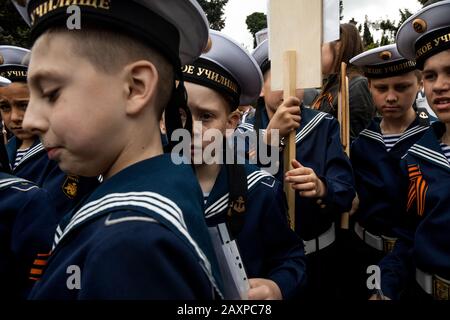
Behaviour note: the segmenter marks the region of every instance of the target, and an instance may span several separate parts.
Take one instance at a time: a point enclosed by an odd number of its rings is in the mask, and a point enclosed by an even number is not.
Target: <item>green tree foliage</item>
[[[0,45],[13,45],[28,48],[31,46],[29,34],[30,34],[29,28],[16,10],[11,1],[2,0],[0,3]]]
[[[205,12],[207,16],[211,29],[217,30],[219,31],[223,29],[225,25],[225,19],[223,18],[224,12],[224,8],[228,2],[228,0],[198,0],[198,2]]]
[[[366,49],[374,44],[374,40],[372,34],[370,30],[370,26],[371,24],[366,15],[365,23],[364,21],[363,28],[363,37],[362,35],[363,40],[363,44]]]
[[[267,27],[267,16],[263,13],[259,12],[255,12],[248,16],[247,15],[246,21],[247,27],[251,34],[252,34],[254,41],[254,47],[256,47],[256,39],[255,34],[259,31]]]

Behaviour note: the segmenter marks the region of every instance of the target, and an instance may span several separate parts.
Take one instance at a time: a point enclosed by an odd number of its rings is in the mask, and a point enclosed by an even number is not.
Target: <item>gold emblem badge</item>
[[[4,58],[0,53],[0,65],[4,64]]]
[[[388,237],[386,236],[382,236],[383,242],[383,250],[386,254],[391,252],[393,249],[397,240],[397,238]]]
[[[78,192],[78,188],[79,178],[76,176],[72,176],[68,175],[66,178],[66,179],[62,186],[62,190],[65,195],[69,198],[72,199],[76,197]]]
[[[238,213],[242,213],[245,212],[245,202],[243,199],[243,197],[239,197],[236,201],[231,203],[230,208],[228,211],[227,215],[230,216],[232,215],[231,207],[234,211]]]
[[[446,301],[450,300],[450,282],[446,280],[435,275],[433,277],[433,297],[438,300],[442,300]]]
[[[212,40],[210,36],[208,39],[208,41],[206,46],[203,50],[202,53],[204,54],[208,53],[211,49],[212,45]]]
[[[384,51],[382,52],[381,52],[379,56],[382,60],[386,61],[391,59],[392,57],[392,53],[389,51]]]
[[[415,31],[420,34],[426,32],[427,30],[427,24],[425,20],[418,18],[419,19],[415,19],[412,23],[412,25]]]

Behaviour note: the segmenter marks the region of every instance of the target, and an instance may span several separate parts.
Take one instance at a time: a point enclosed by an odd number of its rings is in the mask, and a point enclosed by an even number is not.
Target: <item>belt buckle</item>
[[[389,237],[382,235],[381,237],[383,241],[383,249],[384,253],[388,254],[388,253],[392,252],[393,249],[397,240],[397,238]]]
[[[450,281],[442,278],[436,275],[433,275],[433,296],[436,300],[440,300],[449,301],[450,299]]]

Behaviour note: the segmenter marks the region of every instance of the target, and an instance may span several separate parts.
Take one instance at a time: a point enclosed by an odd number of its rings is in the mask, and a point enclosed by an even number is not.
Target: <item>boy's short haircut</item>
[[[159,77],[157,88],[156,106],[158,114],[157,115],[159,119],[171,97],[172,91],[174,84],[174,67],[163,55],[140,40],[119,32],[97,27],[85,27],[79,30],[67,31],[67,28],[53,28],[46,31],[44,35],[47,37],[47,41],[51,41],[52,36],[56,34],[70,34],[70,38],[73,42],[71,50],[77,55],[81,57],[85,57],[96,69],[107,74],[112,74],[120,71],[126,65],[135,61],[144,60],[150,61],[158,71]]]

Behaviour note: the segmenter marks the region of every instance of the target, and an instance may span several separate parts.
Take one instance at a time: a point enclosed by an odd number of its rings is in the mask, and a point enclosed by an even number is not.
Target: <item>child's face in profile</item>
[[[450,124],[450,48],[429,58],[425,61],[423,73],[424,90],[429,104],[439,119],[441,121],[447,124]]]
[[[75,55],[73,49],[75,45],[68,32],[41,36],[33,47],[28,76],[30,91],[30,102],[23,123],[25,128],[40,137],[50,159],[56,160],[63,171],[84,176],[95,176],[108,171],[117,160],[125,145],[128,137],[124,133],[125,102],[127,95],[123,70],[115,74],[108,74],[98,70],[87,58]]]

